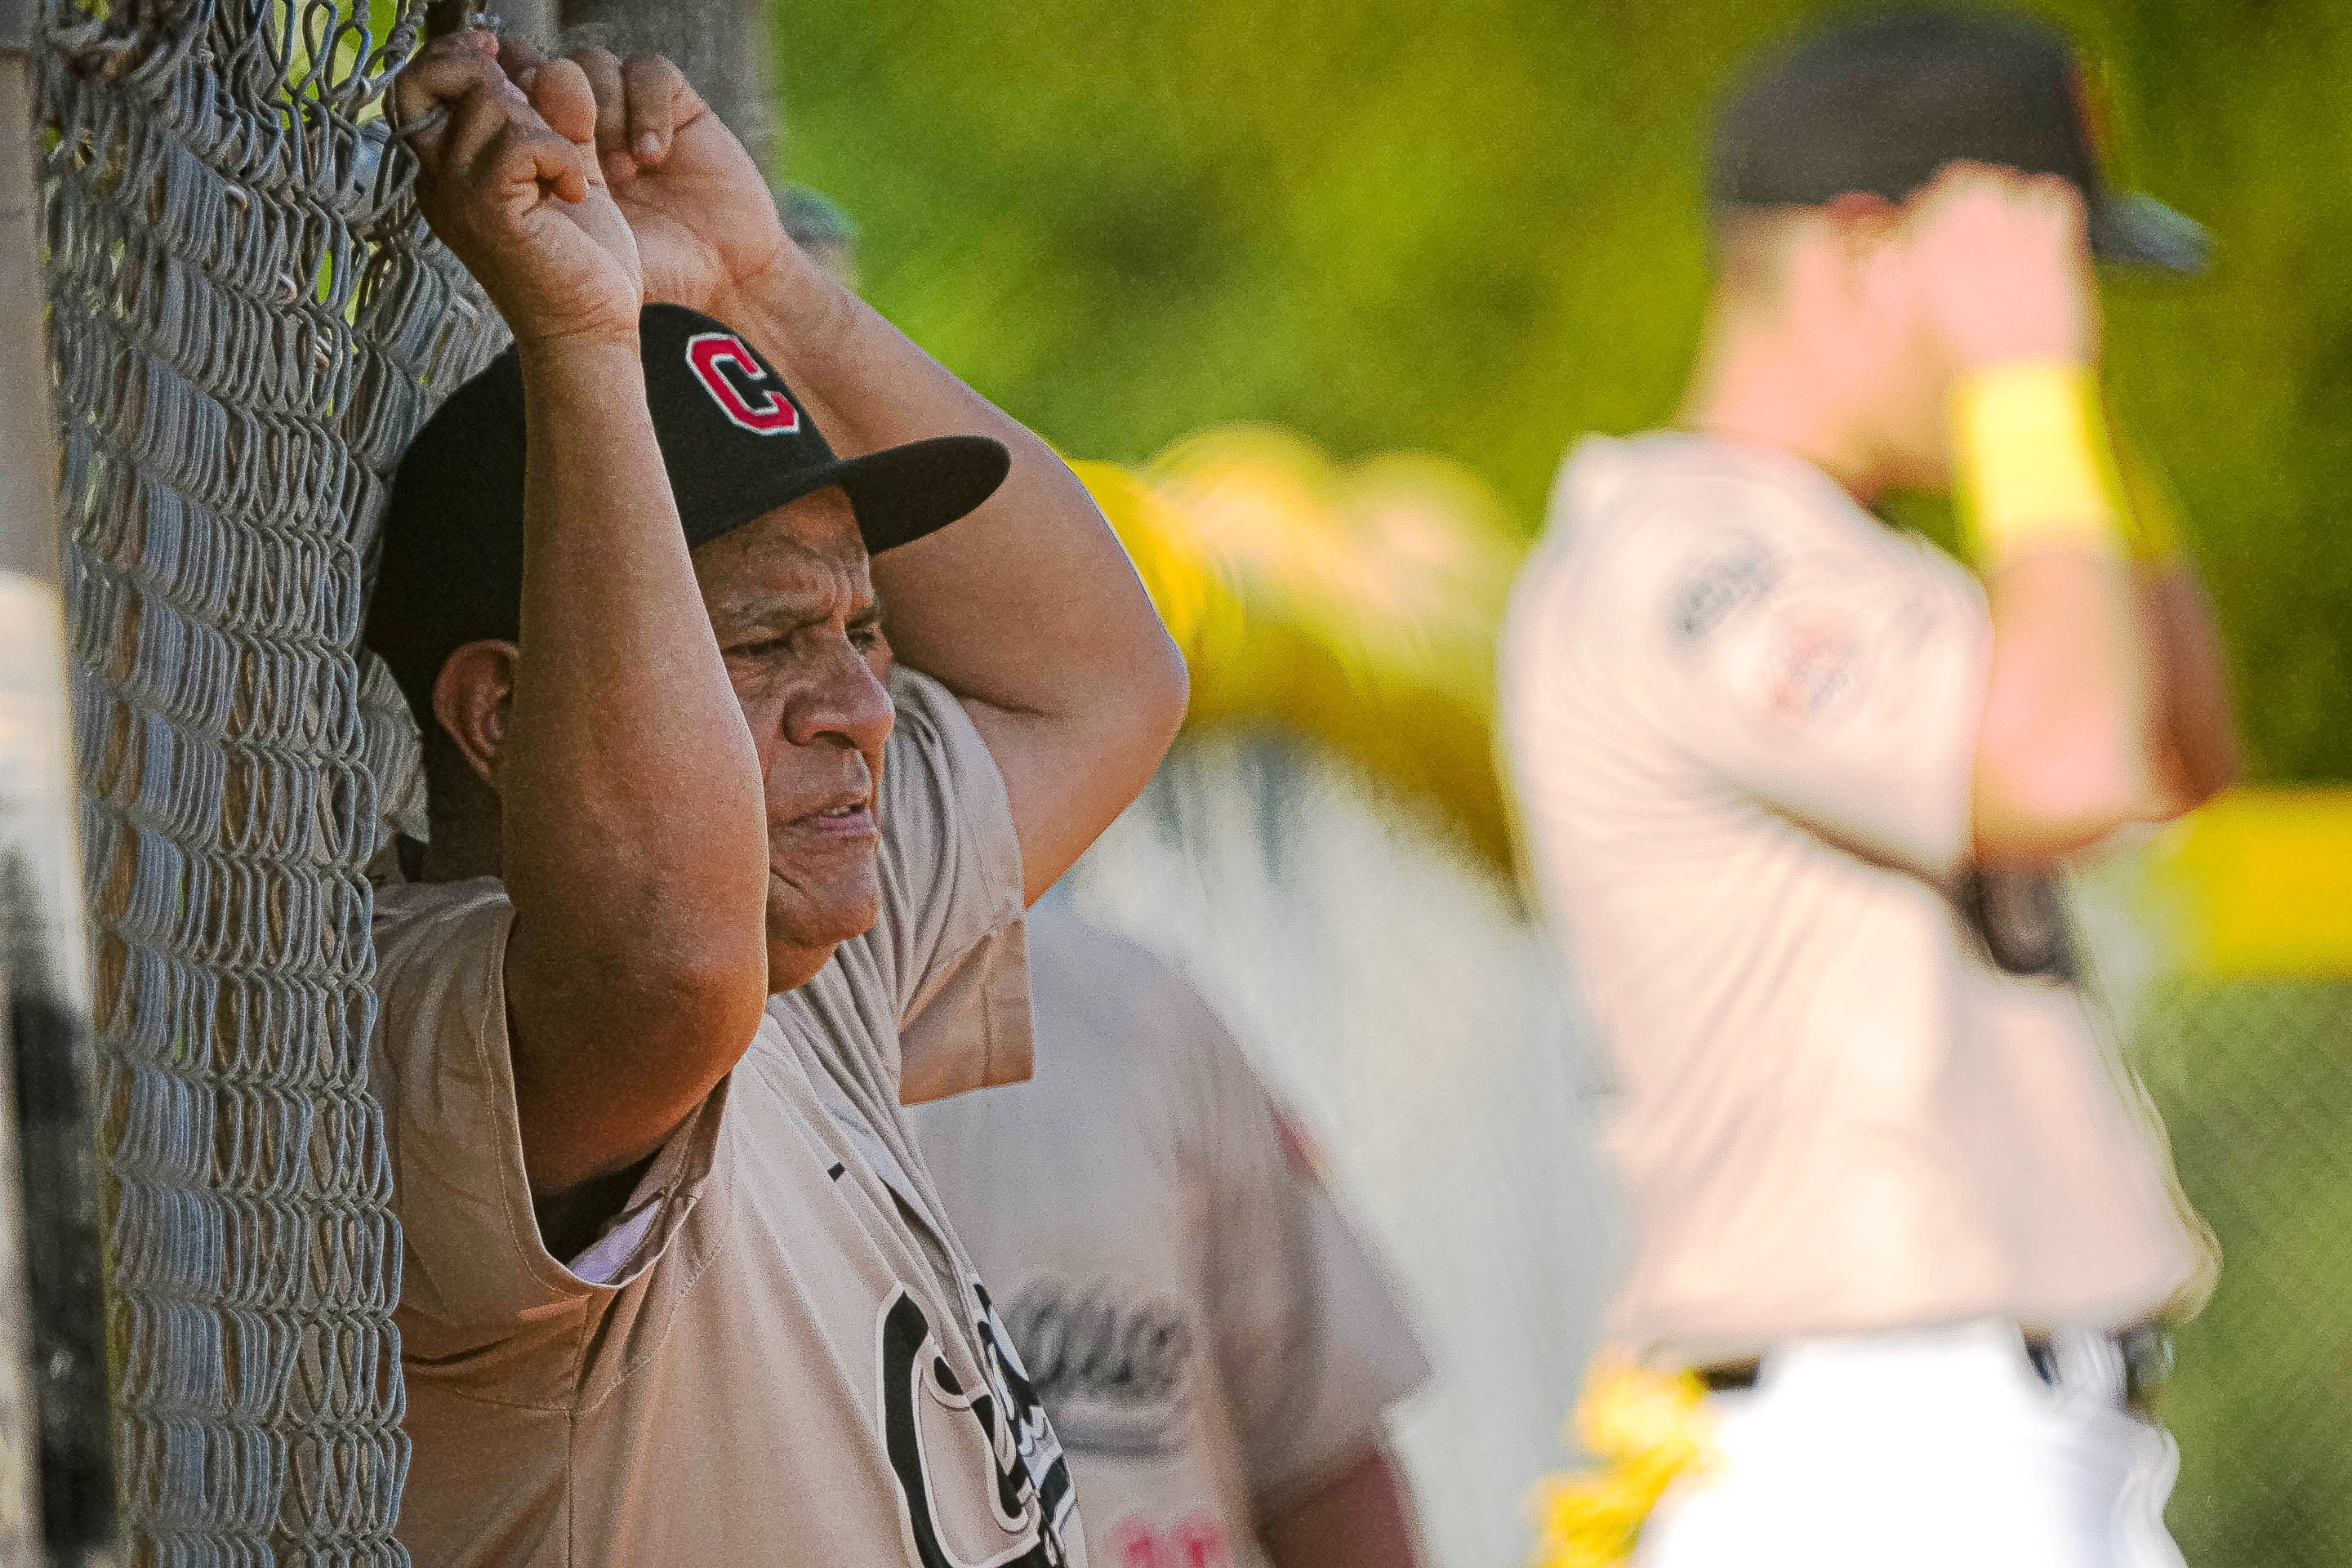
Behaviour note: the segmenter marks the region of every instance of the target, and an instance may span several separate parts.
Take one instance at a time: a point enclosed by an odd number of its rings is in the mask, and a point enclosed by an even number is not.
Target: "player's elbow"
[[[1087,749],[1106,773],[1136,779],[1139,791],[1164,756],[1184,719],[1190,695],[1189,676],[1181,654],[1156,616],[1147,616],[1113,647],[1105,650],[1088,672],[1087,695],[1073,722],[1091,738]]]
[[[2185,768],[2177,815],[2196,809],[2235,785],[2242,776],[2242,761],[2233,752],[2218,757],[2200,760],[2195,765]]]
[[[556,977],[538,978],[527,962],[518,973],[511,950],[509,994],[516,1091],[528,1174],[534,1194],[547,1196],[626,1167],[649,1153],[731,1072],[756,1035],[767,999],[764,950],[748,955],[733,943],[680,943],[624,954],[577,954]]]
[[[716,940],[695,943],[665,963],[646,988],[661,998],[660,1005],[682,1021],[682,1032],[716,1041],[748,1040],[768,1001],[770,980],[764,929],[754,934],[730,932]]]
[[[1190,700],[1190,674],[1181,651],[1167,629],[1154,616],[1149,627],[1139,637],[1130,678],[1137,744],[1149,754],[1154,768],[1173,741],[1186,715]]]
[[[2233,731],[2224,722],[2204,732],[2177,741],[2169,750],[2167,771],[2172,784],[2176,816],[2197,808],[2238,783],[2242,773],[2242,761]]]
[[[1258,1521],[1269,1560],[1278,1568],[1416,1568],[1423,1562],[1409,1488],[1387,1453],[1377,1444],[1309,1489],[1278,1500]]]
[[[1988,864],[2030,867],[2047,865],[2096,844],[2128,824],[2160,820],[2168,815],[2167,792],[2139,750],[2104,726],[2075,724],[2017,736],[2006,744],[1989,738],[1979,756],[1974,785],[1974,833],[1977,858]]]

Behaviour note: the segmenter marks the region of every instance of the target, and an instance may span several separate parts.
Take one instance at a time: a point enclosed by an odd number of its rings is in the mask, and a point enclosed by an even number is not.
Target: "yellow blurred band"
[[[2156,845],[2152,889],[2179,963],[2188,973],[2208,980],[2322,980],[2352,978],[2352,790],[2244,790],[2231,791],[2166,831]]]
[[[1138,475],[1111,463],[1081,461],[1072,465],[1120,539],[1157,610],[1190,667],[1195,689],[1229,658],[1241,627],[1238,596],[1178,508],[1160,496]]]
[[[2032,548],[2114,549],[2119,546],[2125,520],[2121,487],[2095,377],[2084,365],[2064,361],[2022,361],[1991,367],[1963,377],[1954,392],[1951,407],[1955,500],[1971,553],[1988,569]]]
[[[1189,665],[1192,689],[1187,729],[1273,727],[1297,735],[1351,763],[1373,783],[1438,815],[1455,838],[1493,868],[1507,875],[1512,864],[1503,795],[1492,762],[1494,639],[1518,554],[1517,541],[1486,488],[1459,467],[1428,456],[1393,455],[1342,468],[1297,437],[1246,426],[1212,431],[1182,442],[1140,473],[1097,461],[1072,465],[1112,524]]]

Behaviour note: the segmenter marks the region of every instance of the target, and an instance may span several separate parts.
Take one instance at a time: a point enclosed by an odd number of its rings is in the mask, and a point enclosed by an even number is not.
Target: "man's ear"
[[[513,642],[483,639],[461,646],[446,659],[434,686],[433,701],[435,716],[478,778],[495,792],[506,733],[519,649]]]
[[[1874,193],[1858,192],[1843,194],[1827,204],[1824,211],[1850,247],[1864,247],[1881,243],[1903,224],[1904,208]]]
[[[1851,301],[1871,320],[1899,334],[1907,333],[1916,302],[1916,279],[1905,209],[1874,195],[1842,196],[1832,209]]]
[[[1889,259],[1895,258],[1904,232],[1904,209],[1874,194],[1851,193],[1837,198],[1826,208],[1831,226],[1849,276],[1857,287],[1865,288]]]

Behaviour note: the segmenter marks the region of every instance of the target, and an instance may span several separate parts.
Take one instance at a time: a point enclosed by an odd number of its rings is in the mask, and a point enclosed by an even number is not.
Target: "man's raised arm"
[[[751,1039],[766,996],[766,833],[759,763],[701,600],[648,410],[637,335],[643,287],[635,243],[586,145],[595,110],[585,79],[566,62],[538,71],[528,97],[501,72],[487,34],[436,41],[399,79],[397,107],[425,170],[419,187],[432,226],[480,279],[515,332],[527,426],[520,644],[468,643],[448,658],[433,689],[436,717],[500,802],[500,871],[516,912],[505,966],[510,1047],[527,1171],[535,1194],[554,1194],[644,1157],[706,1096]]]
[[[876,559],[874,572],[893,647],[907,662],[940,680],[962,699],[1003,775],[1023,850],[1026,893],[1033,900],[1052,884],[1149,782],[1182,719],[1188,696],[1184,667],[1115,534],[1077,478],[1043,441],[958,380],[793,247],[757,290],[748,320],[813,400],[846,456],[953,431],[995,437],[1013,456],[1003,488],[961,523]]]
[[[872,569],[895,651],[961,698],[1006,781],[1031,899],[1048,888],[1147,783],[1183,716],[1187,689],[1183,665],[1115,535],[1080,482],[1045,443],[960,381],[799,250],[785,235],[763,178],[739,144],[669,65],[646,57],[623,63],[593,49],[577,56],[596,87],[603,164],[646,253],[647,298],[687,303],[731,322],[777,363],[845,458],[938,435],[966,432],[996,437],[1012,454],[1011,476],[990,500],[956,526],[877,557]]]
[[[1954,163],[1936,181],[1915,220],[1931,309],[1958,377],[1954,401],[1955,489],[1984,563],[1993,637],[1975,762],[1972,814],[1976,856],[1988,864],[2043,866],[2095,843],[2126,823],[2158,820],[2171,811],[2164,778],[2165,734],[2154,700],[2156,673],[2134,565],[2127,557],[2095,384],[2099,327],[2082,199],[2063,181]]]

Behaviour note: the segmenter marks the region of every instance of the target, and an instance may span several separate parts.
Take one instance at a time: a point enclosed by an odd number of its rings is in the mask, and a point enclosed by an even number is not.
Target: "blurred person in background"
[[[1420,1562],[1406,1482],[1385,1447],[1385,1412],[1427,1377],[1423,1352],[1380,1268],[1324,1187],[1303,1135],[1270,1095],[1223,1025],[1192,987],[1144,947],[1085,923],[1058,888],[1032,910],[1026,928],[1036,1063],[1027,1082],[920,1105],[910,1119],[950,1219],[978,1265],[1066,1454],[1095,1548],[1110,1568],[1415,1568]],[[794,185],[779,204],[788,235],[845,284],[855,279],[856,226],[823,194]],[[908,1054],[924,1056],[925,1025],[908,1029]]]
[[[2101,178],[2076,56],[2062,36],[2021,16],[1924,9],[1843,20],[1749,73],[1722,110],[1708,169],[1717,268],[1705,338],[1677,428],[1580,446],[1514,599],[1502,651],[1505,742],[1540,894],[1591,1002],[1616,1077],[1607,1142],[1630,1206],[1631,1248],[1608,1335],[1635,1366],[1675,1373],[1585,1416],[1620,1469],[1555,1492],[1556,1559],[1595,1528],[1645,1563],[2164,1565],[2180,1561],[2161,1521],[2178,1455],[2142,1404],[2169,1355],[2164,1325],[2198,1305],[2215,1267],[2209,1238],[2177,1191],[2161,1127],[2087,1011],[2052,875],[2122,827],[2175,817],[2230,780],[2235,748],[2215,637],[2158,499],[2107,433],[2095,259],[2195,270],[2203,236],[2184,219]],[[1977,574],[1870,510],[1901,489],[1953,492]],[[1625,1414],[1678,1410],[1667,1432]]]
[[[1420,1562],[1405,1481],[1386,1450],[1385,1412],[1424,1380],[1428,1367],[1381,1271],[1323,1186],[1305,1140],[1268,1093],[1220,1020],[1185,981],[1141,946],[1085,924],[1057,893],[1033,910],[1028,936],[1037,1048],[1029,1081],[925,1105],[914,1113],[915,1131],[951,1221],[996,1292],[998,1308],[1062,1442],[1097,1552],[1111,1568],[1414,1568]]]
[[[779,195],[779,212],[787,233],[809,258],[846,288],[855,290],[858,285],[856,257],[857,226],[845,210],[824,193],[803,184],[787,184]]]

